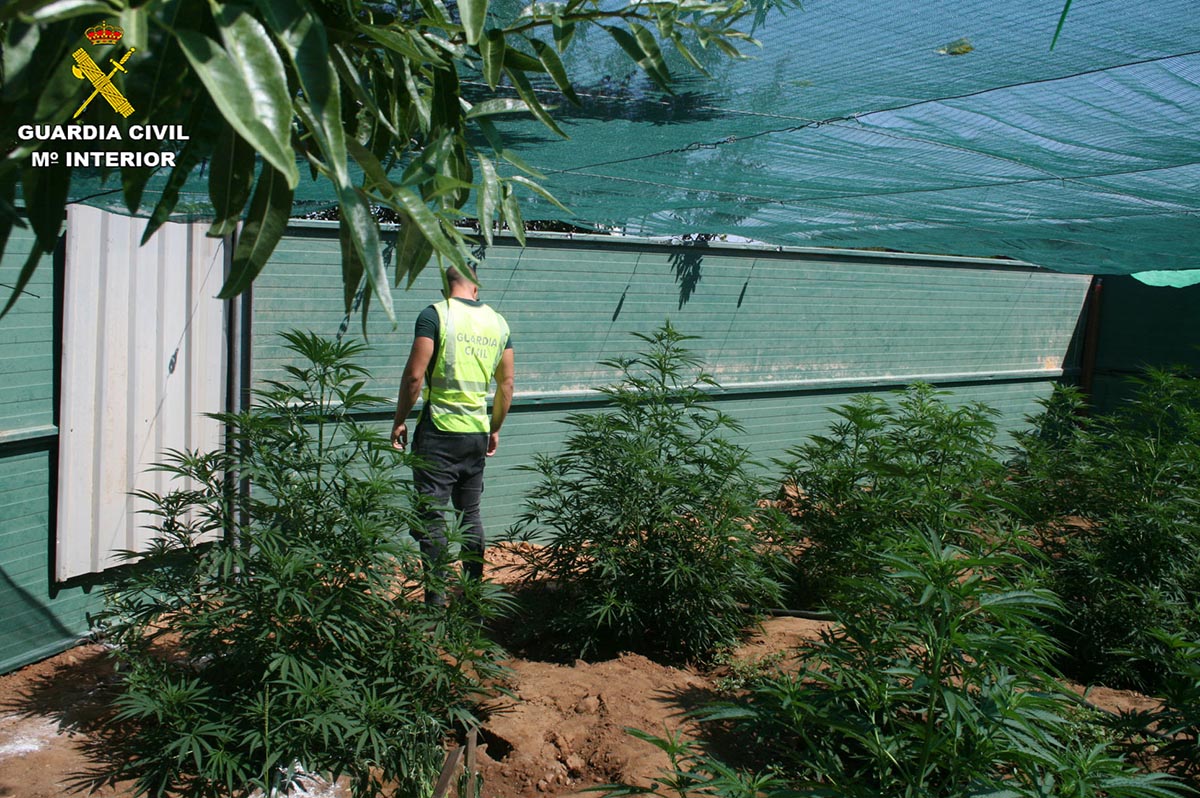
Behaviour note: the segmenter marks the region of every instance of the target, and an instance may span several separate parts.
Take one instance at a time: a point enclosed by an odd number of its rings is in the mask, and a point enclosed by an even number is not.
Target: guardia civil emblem
[[[94,90],[74,114],[73,118],[78,118],[97,95],[102,96],[116,112],[127,118],[134,112],[134,108],[114,84],[112,79],[118,71],[128,73],[124,65],[136,48],[129,48],[120,60],[109,59],[114,68],[106,74],[87,53],[85,49],[81,47],[72,54],[76,65],[72,67],[72,73],[76,78],[89,81]],[[116,44],[123,36],[124,30],[105,21],[85,31],[85,35],[93,46],[104,46]]]

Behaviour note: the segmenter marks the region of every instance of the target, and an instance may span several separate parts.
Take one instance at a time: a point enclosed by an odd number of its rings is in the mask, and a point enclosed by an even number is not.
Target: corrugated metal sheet
[[[141,502],[128,494],[134,490],[164,491],[168,487],[165,474],[145,472],[167,449],[214,448],[221,443],[219,425],[201,414],[225,409],[226,344],[224,336],[225,303],[215,299],[226,270],[223,242],[204,237],[204,226],[166,224],[145,247],[138,246],[145,222],[80,207],[70,208],[67,235],[61,441],[56,574],[59,580],[104,569],[114,563],[113,551],[138,548],[149,535],[140,516]]]
[[[740,441],[765,462],[829,424],[828,408],[842,403],[857,391],[890,389],[918,379],[953,384],[959,401],[982,400],[1000,409],[1002,428],[1014,429],[1062,374],[1089,282],[1086,276],[1049,273],[995,262],[908,258],[885,254],[771,252],[747,247],[675,247],[638,242],[532,238],[524,250],[508,242],[490,248],[480,272],[483,299],[505,314],[513,331],[517,367],[516,400],[498,455],[489,464],[484,520],[493,534],[515,520],[531,477],[515,468],[559,447],[566,428],[559,422],[569,410],[595,405],[595,387],[611,382],[614,374],[597,362],[636,351],[634,332],[650,332],[668,318],[685,333],[701,336],[693,345],[725,389],[717,400],[747,428]],[[360,335],[360,318],[346,318],[342,301],[338,243],[332,230],[315,225],[290,231],[255,285],[253,380],[280,379],[289,360],[275,333],[296,326],[327,335]],[[368,325],[373,352],[362,361],[374,372],[373,391],[394,397],[419,310],[440,296],[440,278],[429,268],[410,291],[395,293],[399,325],[394,329],[376,308]],[[391,416],[384,408],[378,422],[385,428]]]

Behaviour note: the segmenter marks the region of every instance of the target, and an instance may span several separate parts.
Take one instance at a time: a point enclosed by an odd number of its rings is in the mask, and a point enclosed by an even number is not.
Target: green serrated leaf
[[[677,50],[695,69],[707,77],[711,77],[711,75],[698,59],[685,44],[681,38],[675,38],[674,43]]]
[[[112,15],[115,9],[110,4],[93,0],[21,0],[18,2],[8,3],[0,14],[0,22],[20,17],[25,20],[43,25],[63,20],[98,15]]]

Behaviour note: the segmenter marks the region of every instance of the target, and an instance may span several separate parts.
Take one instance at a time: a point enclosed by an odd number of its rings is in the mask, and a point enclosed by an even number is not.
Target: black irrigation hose
[[[783,608],[769,608],[761,611],[770,616],[777,617],[792,617],[820,621],[832,621],[836,619],[833,613],[823,610],[799,610]]]

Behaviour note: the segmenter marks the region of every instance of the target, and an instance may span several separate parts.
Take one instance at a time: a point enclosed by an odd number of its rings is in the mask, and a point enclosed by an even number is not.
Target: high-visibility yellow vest
[[[509,328],[504,318],[487,305],[472,306],[463,302],[448,299],[433,305],[438,315],[440,330],[438,351],[433,369],[424,392],[424,398],[434,424],[438,429],[448,432],[488,432],[490,428],[486,399],[491,380],[503,354],[509,335]]]

